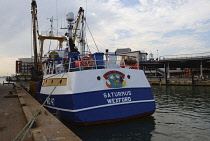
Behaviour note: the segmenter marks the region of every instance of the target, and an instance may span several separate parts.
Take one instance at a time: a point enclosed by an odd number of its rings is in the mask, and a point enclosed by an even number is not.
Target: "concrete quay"
[[[27,122],[31,120],[33,116],[36,112],[41,106],[29,93],[22,88],[20,86],[16,85],[15,90],[12,85],[4,85],[0,84],[0,137],[0,141],[5,141],[14,140],[15,138],[27,123]],[[30,130],[30,132],[27,136],[25,140],[26,141],[77,141],[81,141],[81,139],[55,117],[43,107],[41,111],[43,113],[37,117],[34,124]]]
[[[14,92],[13,85],[4,85],[0,84],[0,141],[11,141],[15,139],[16,135],[18,135],[18,134],[27,123],[27,121],[23,112],[18,98],[17,95],[10,98],[4,98],[4,95]],[[29,134],[26,138],[25,140],[27,141],[31,141],[33,140],[31,135]]]
[[[192,79],[194,80],[191,79],[193,78],[173,78],[167,79],[167,80],[166,82],[165,78],[147,78],[150,84],[153,85],[170,85],[185,86],[210,86],[210,80]]]

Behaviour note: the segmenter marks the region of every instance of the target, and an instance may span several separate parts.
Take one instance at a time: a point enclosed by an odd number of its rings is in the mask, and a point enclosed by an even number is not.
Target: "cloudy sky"
[[[38,10],[39,31],[46,31],[50,26],[50,22],[46,19],[52,17],[59,20],[54,22],[54,28],[58,27],[60,32],[65,32],[59,28],[65,26],[65,15],[67,11],[71,11],[77,14],[79,7],[83,7],[85,9],[87,20],[89,26],[99,49],[102,53],[107,47],[110,51],[114,51],[118,48],[130,48],[134,51],[139,50],[143,50],[149,53],[153,53],[155,58],[158,56],[197,53],[210,52],[210,0],[37,0]],[[1,52],[0,56],[1,60],[0,65],[0,76],[5,75],[10,75],[15,73],[15,61],[19,58],[27,58],[31,56],[33,51],[32,49],[31,20],[31,0],[20,0],[16,1],[4,0],[0,0],[0,11],[1,15],[0,30],[0,46]],[[97,51],[91,38],[87,33],[90,48],[93,52]]]

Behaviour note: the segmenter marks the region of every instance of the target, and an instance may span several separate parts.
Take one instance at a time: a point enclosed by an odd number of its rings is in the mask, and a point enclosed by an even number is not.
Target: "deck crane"
[[[73,24],[72,26],[73,16],[72,18],[73,14],[72,12],[68,12],[66,16],[67,21],[71,24],[70,25],[68,29],[69,45],[69,51],[72,52],[78,52],[78,51],[75,47],[75,42],[77,33],[79,29],[80,23],[82,23],[82,27],[81,31],[83,31],[84,25],[84,11],[82,7],[81,6],[78,12],[77,17],[77,18],[75,22],[75,27],[74,32],[72,35]],[[84,40],[85,36],[84,38],[84,33],[82,32],[80,33],[82,34],[80,42],[82,47],[81,52],[82,54],[84,51],[84,47],[85,45]]]

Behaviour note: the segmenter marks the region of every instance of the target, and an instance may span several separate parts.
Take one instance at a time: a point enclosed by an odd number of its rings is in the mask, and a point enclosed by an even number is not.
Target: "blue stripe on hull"
[[[52,95],[50,99],[47,103],[46,107],[59,110],[61,115],[65,118],[75,122],[87,122],[105,120],[123,118],[136,115],[141,114],[148,112],[155,111],[155,104],[151,88],[126,88],[122,89],[115,89],[99,91],[81,93],[64,95]],[[38,99],[45,100],[48,95],[43,94],[39,94]]]
[[[141,114],[149,112],[155,111],[154,106],[155,108],[155,102],[149,102],[145,103],[139,103],[123,105],[114,106],[95,109],[75,113],[71,112],[61,112],[61,116],[72,121],[77,122],[88,122],[105,120],[109,120],[113,119],[124,118]]]

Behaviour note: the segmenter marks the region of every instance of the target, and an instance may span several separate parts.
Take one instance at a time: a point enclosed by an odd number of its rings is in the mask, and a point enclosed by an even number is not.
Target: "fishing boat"
[[[44,57],[40,58],[42,62],[43,79],[40,90],[37,94],[37,99],[40,101],[44,101],[47,99],[45,106],[49,111],[59,113],[59,116],[72,122],[85,125],[94,124],[98,124],[118,121],[152,115],[156,111],[155,102],[150,84],[149,84],[143,71],[139,69],[139,64],[137,56],[117,55],[108,51],[91,53],[90,51],[86,51],[87,45],[84,32],[86,20],[85,20],[83,7],[80,7],[76,20],[74,19],[74,15],[71,11],[66,14],[66,19],[68,23],[68,31],[64,36],[57,39],[62,42],[67,40],[67,45],[65,49],[61,48],[49,51]],[[40,40],[45,40],[44,36],[40,36]],[[56,37],[49,36],[47,39]]]

